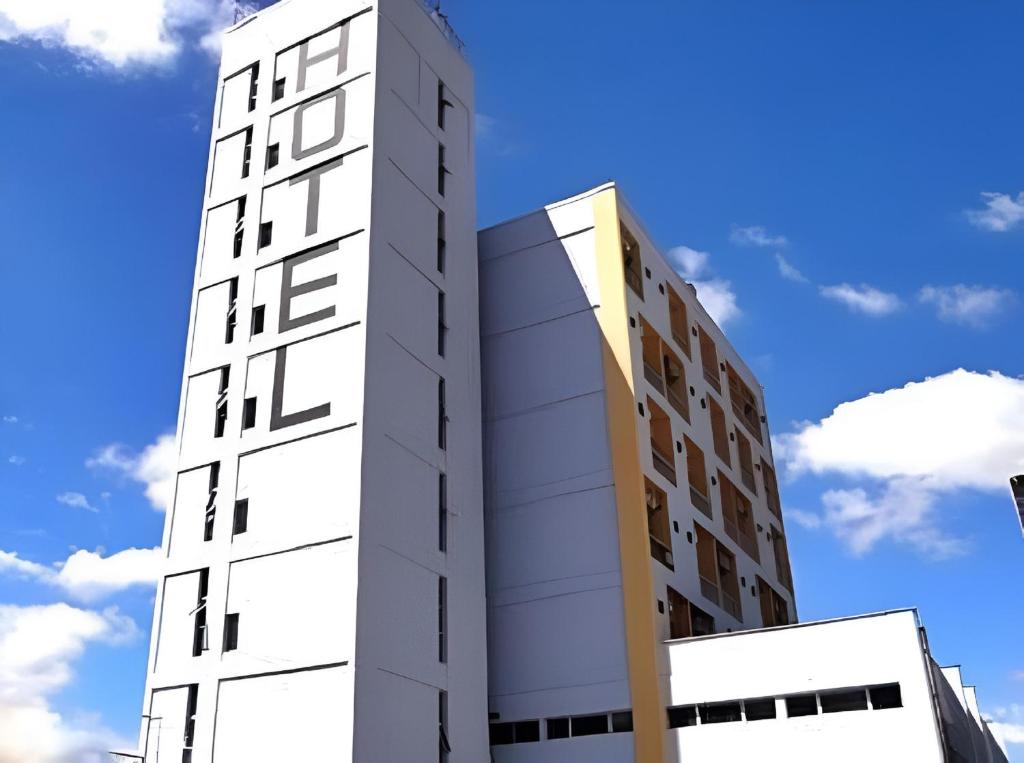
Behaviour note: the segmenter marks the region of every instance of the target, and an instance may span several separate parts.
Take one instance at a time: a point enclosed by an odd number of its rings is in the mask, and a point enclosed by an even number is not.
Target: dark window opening
[[[280,159],[280,144],[276,142],[275,144],[269,145],[267,149],[266,164],[266,169],[268,170],[277,166]]]
[[[234,508],[233,525],[232,534],[237,535],[247,532],[248,499],[236,500]]]
[[[239,258],[241,254],[244,235],[244,231],[240,229],[235,233],[233,247],[233,258]]]
[[[438,543],[439,551],[447,553],[447,475],[442,472],[439,476],[439,528]]]
[[[447,663],[447,579],[443,576],[439,577],[438,594],[438,658],[441,663]]]
[[[190,754],[193,745],[195,733],[195,723],[197,712],[198,686],[196,683],[188,686],[186,706],[186,711],[184,741],[185,752]]]
[[[492,723],[489,727],[489,740],[491,746],[505,745],[514,743],[514,723]]]
[[[797,717],[814,715],[818,715],[817,698],[813,693],[808,695],[802,695],[786,697],[787,717]]]
[[[446,315],[445,292],[438,292],[438,322],[437,326],[438,338],[438,352],[439,356],[444,357],[446,348],[446,336],[448,328],[446,322]]]
[[[700,705],[699,710],[702,724],[709,724],[729,722],[735,722],[742,719],[740,702],[723,702]]]
[[[764,699],[762,700],[745,700],[744,703],[745,716],[747,721],[755,721],[776,718],[776,704],[774,699]]]
[[[261,305],[253,308],[251,334],[254,336],[260,334],[264,331],[265,315],[265,306]]]
[[[243,430],[253,428],[256,422],[256,406],[257,400],[254,396],[253,398],[246,398],[244,402],[242,428]]]
[[[876,710],[899,708],[903,706],[900,685],[897,683],[870,687],[869,692],[872,707]]]
[[[539,720],[518,721],[514,725],[515,743],[527,743],[540,741],[540,725]]]
[[[275,101],[279,100],[284,97],[286,79],[284,78],[276,79],[273,85],[272,100]]]
[[[238,637],[239,613],[233,613],[225,616],[223,644],[223,652],[233,651],[238,648]]]
[[[448,419],[446,409],[446,399],[445,380],[440,378],[438,388],[439,411],[438,420],[438,445],[441,450],[445,450],[447,445],[447,427]]]
[[[444,274],[445,270],[446,248],[446,220],[444,211],[438,210],[437,225],[437,269],[439,273]]]
[[[569,718],[554,718],[547,720],[547,739],[561,739],[569,737]]]
[[[229,283],[229,299],[228,310],[226,318],[225,343],[229,344],[233,343],[234,336],[237,323],[237,306],[238,284],[238,277],[231,279]]]
[[[692,636],[700,636],[715,634],[715,625],[713,617],[690,602],[690,611]]]
[[[448,100],[445,96],[446,89],[444,83],[438,80],[437,103],[437,113],[438,127],[444,131],[446,124],[446,109],[453,107],[453,103]]]
[[[260,225],[258,245],[259,248],[264,248],[271,245],[272,239],[273,222],[265,222]]]
[[[445,196],[446,177],[449,172],[446,166],[446,150],[444,145],[439,144],[438,151],[438,192],[440,196]]]
[[[496,723],[492,723],[489,728],[490,732],[490,745],[495,746],[513,744],[536,742],[540,741],[540,720],[528,720],[527,721]]]
[[[679,707],[672,707],[668,708],[669,728],[678,728],[696,725],[697,712],[694,706],[681,706]]]
[[[824,692],[820,693],[821,713],[830,713],[863,710],[868,710],[867,696],[864,689],[856,689],[833,692]]]
[[[248,105],[248,111],[251,112],[255,110],[256,106],[256,100],[258,89],[258,83],[260,67],[258,62],[251,67],[251,75],[249,96]]]
[[[621,712],[613,712],[611,715],[611,727],[612,733],[620,733],[633,731],[633,716],[632,711],[623,711]]]
[[[447,763],[451,750],[451,746],[448,737],[448,705],[447,692],[443,691],[439,691],[439,763]]]
[[[204,542],[212,541],[213,536],[214,523],[215,513],[215,506],[212,505],[207,508],[204,525]]]
[[[608,716],[603,714],[597,715],[575,716],[571,718],[571,736],[576,737],[603,734],[608,733]]]
[[[218,391],[222,395],[227,392],[230,380],[230,366],[225,366],[220,368],[220,377]]]
[[[205,568],[199,571],[197,606],[194,612],[194,621],[193,656],[200,656],[208,647],[207,613],[206,608],[209,580],[209,569]]]
[[[217,438],[223,437],[227,418],[227,405],[226,401],[219,404],[216,409],[216,413],[214,433],[214,437]]]
[[[252,149],[253,127],[246,128],[245,137],[245,142],[243,155],[242,178],[248,178],[250,173],[250,169]]]

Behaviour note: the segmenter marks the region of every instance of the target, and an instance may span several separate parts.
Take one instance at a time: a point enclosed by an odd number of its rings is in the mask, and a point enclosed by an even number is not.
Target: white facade
[[[1003,763],[1007,760],[979,713],[974,688],[962,686],[959,668],[939,668],[929,652],[926,636],[913,609],[814,623],[667,642],[667,670],[663,678],[669,696],[670,760],[783,761],[794,763],[885,761]]]
[[[485,760],[488,754],[477,285],[472,125],[473,87],[471,68],[419,0],[282,0],[225,33],[178,428],[179,470],[175,500],[165,527],[166,572],[157,596],[140,746],[147,761],[359,760]]]

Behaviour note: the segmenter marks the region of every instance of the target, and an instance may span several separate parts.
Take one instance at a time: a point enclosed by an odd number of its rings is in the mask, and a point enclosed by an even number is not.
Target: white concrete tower
[[[165,527],[166,570],[157,592],[140,746],[146,761],[482,761],[488,758],[478,310],[472,126],[473,76],[447,23],[416,0],[281,0],[226,32],[215,112],[178,426],[179,464],[175,499]]]

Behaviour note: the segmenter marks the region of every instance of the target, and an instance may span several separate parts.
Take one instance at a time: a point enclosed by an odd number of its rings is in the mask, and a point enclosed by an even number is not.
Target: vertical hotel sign
[[[1010,477],[1010,482],[1011,490],[1015,503],[1019,520],[1021,525],[1022,533],[1024,535],[1024,474]]]

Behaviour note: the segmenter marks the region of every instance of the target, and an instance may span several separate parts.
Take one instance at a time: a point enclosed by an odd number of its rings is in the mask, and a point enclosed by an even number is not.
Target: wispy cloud
[[[710,266],[710,255],[706,252],[696,250],[686,246],[677,246],[668,251],[667,258],[671,266],[686,280],[694,286],[698,300],[714,321],[721,326],[740,316],[741,311],[737,303],[736,295],[730,282],[714,276]]]
[[[77,550],[66,559],[51,565],[45,565],[22,558],[17,553],[0,550],[0,574],[7,574],[62,590],[76,600],[89,602],[98,600],[132,587],[155,585],[163,558],[160,548],[146,549],[130,548],[105,557],[98,551]]]
[[[3,422],[9,424],[16,424],[19,420],[17,416],[11,415],[5,415],[1,418]]]
[[[988,287],[958,284],[946,287],[926,286],[918,293],[920,303],[934,306],[940,319],[977,328],[984,328],[1012,302],[1014,294],[1011,290]]]
[[[121,645],[132,641],[140,635],[134,622],[112,607],[97,613],[60,603],[42,606],[0,605],[0,760],[51,763],[59,761],[98,761],[105,758],[105,750],[127,744],[92,715],[68,719],[50,706],[50,698],[73,681],[75,664],[90,644]]]
[[[836,475],[864,482],[859,488],[830,490],[822,495],[823,512],[800,524],[830,529],[855,554],[865,554],[884,538],[905,543],[932,557],[947,557],[964,551],[964,543],[942,531],[936,507],[940,497],[965,489],[1004,493],[1007,475],[1024,472],[1024,432],[1016,423],[1024,419],[1024,381],[992,372],[985,374],[960,369],[840,404],[830,415],[816,423],[805,423],[792,432],[774,437],[777,457],[785,464],[788,476],[795,479],[806,473]]]
[[[154,508],[161,511],[167,511],[173,499],[177,457],[174,434],[166,434],[160,436],[154,443],[148,446],[140,453],[136,453],[122,444],[115,443],[104,446],[85,462],[87,467],[94,470],[104,470],[122,475],[145,485],[145,494]]]
[[[993,720],[988,724],[994,736],[1003,743],[1004,747],[1009,744],[1024,745],[1024,706],[1017,704],[1012,704],[1007,707],[995,707],[992,712]]]
[[[766,247],[784,247],[788,245],[786,236],[769,234],[763,226],[739,226],[734,224],[731,228],[729,238],[731,243],[741,246]]]
[[[57,502],[70,507],[83,509],[98,514],[99,510],[90,504],[85,495],[77,492],[63,492],[56,497]]]
[[[780,275],[785,279],[799,283],[809,283],[809,279],[786,259],[781,253],[775,253],[775,259]]]
[[[853,285],[845,283],[837,285],[820,287],[820,293],[826,298],[841,303],[852,311],[875,317],[879,317],[891,314],[902,307],[902,303],[899,297],[893,293],[885,292],[867,284]]]
[[[985,204],[984,209],[968,210],[964,213],[971,224],[981,229],[993,232],[1005,232],[1012,229],[1024,221],[1024,192],[1018,193],[1016,199],[1010,194],[991,192],[983,192],[981,196]]]
[[[22,43],[33,42],[66,49],[87,64],[107,66],[120,70],[136,67],[164,67],[173,63],[185,48],[199,47],[211,52],[220,50],[220,31],[234,23],[236,11],[247,13],[256,9],[253,4],[234,0],[108,0],[104,2],[76,0],[46,0],[42,2],[27,2],[23,0],[0,0],[0,41]]]
[[[15,454],[8,457],[8,463],[14,466],[19,467],[26,463],[26,458],[19,455]]]

